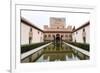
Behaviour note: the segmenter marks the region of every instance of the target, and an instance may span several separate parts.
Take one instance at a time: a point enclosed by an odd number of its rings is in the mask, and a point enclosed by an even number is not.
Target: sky
[[[54,17],[58,18],[56,17],[61,18],[65,18],[66,20],[66,27],[69,25],[73,26],[71,27],[75,26],[75,28],[77,28],[82,25],[86,22],[90,20],[90,14],[80,13],[69,13],[65,12],[67,13],[59,12],[48,12],[38,11],[34,11],[22,10],[21,13],[21,17],[23,17],[30,22],[36,26],[42,29],[43,29],[43,25],[48,25],[49,27],[50,21],[49,23],[50,17]]]

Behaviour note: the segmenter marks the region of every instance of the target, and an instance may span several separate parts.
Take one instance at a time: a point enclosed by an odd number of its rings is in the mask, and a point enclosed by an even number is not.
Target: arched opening
[[[56,34],[56,42],[60,42],[61,38],[60,39],[60,34]]]

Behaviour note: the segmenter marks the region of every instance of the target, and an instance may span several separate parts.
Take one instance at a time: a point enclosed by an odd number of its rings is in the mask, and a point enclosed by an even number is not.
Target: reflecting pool
[[[58,61],[66,61],[81,60],[88,60],[89,58],[89,56],[87,56],[76,50],[70,47],[63,43],[53,43],[48,46],[44,48],[43,48],[40,50],[34,53],[20,61],[23,63],[36,62],[43,62]]]

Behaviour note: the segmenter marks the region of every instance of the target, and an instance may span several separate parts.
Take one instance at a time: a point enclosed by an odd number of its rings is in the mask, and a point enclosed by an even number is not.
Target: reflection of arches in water
[[[63,49],[62,45],[64,45],[60,42],[56,42],[58,43],[54,43],[52,47],[54,49],[58,49],[56,50],[60,49]]]
[[[61,53],[53,54],[55,53],[51,53],[50,54],[46,54],[42,57],[46,60],[53,61],[61,60],[59,61],[65,61],[66,59],[66,54]]]
[[[44,54],[43,58],[44,60],[48,60],[48,56]]]
[[[68,53],[67,55],[69,59],[72,59],[72,53]]]

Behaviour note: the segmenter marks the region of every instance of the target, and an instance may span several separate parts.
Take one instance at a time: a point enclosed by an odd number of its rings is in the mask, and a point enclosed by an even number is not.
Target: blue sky
[[[38,27],[42,29],[43,29],[43,25],[49,25],[49,18],[52,17],[59,17],[67,19],[66,20],[66,26],[71,25],[76,27],[76,28],[80,26],[89,20],[90,20],[90,14],[80,13],[69,13],[55,12],[50,12],[36,11],[27,11],[23,10],[25,11],[21,11],[21,16],[25,18],[32,23]]]

